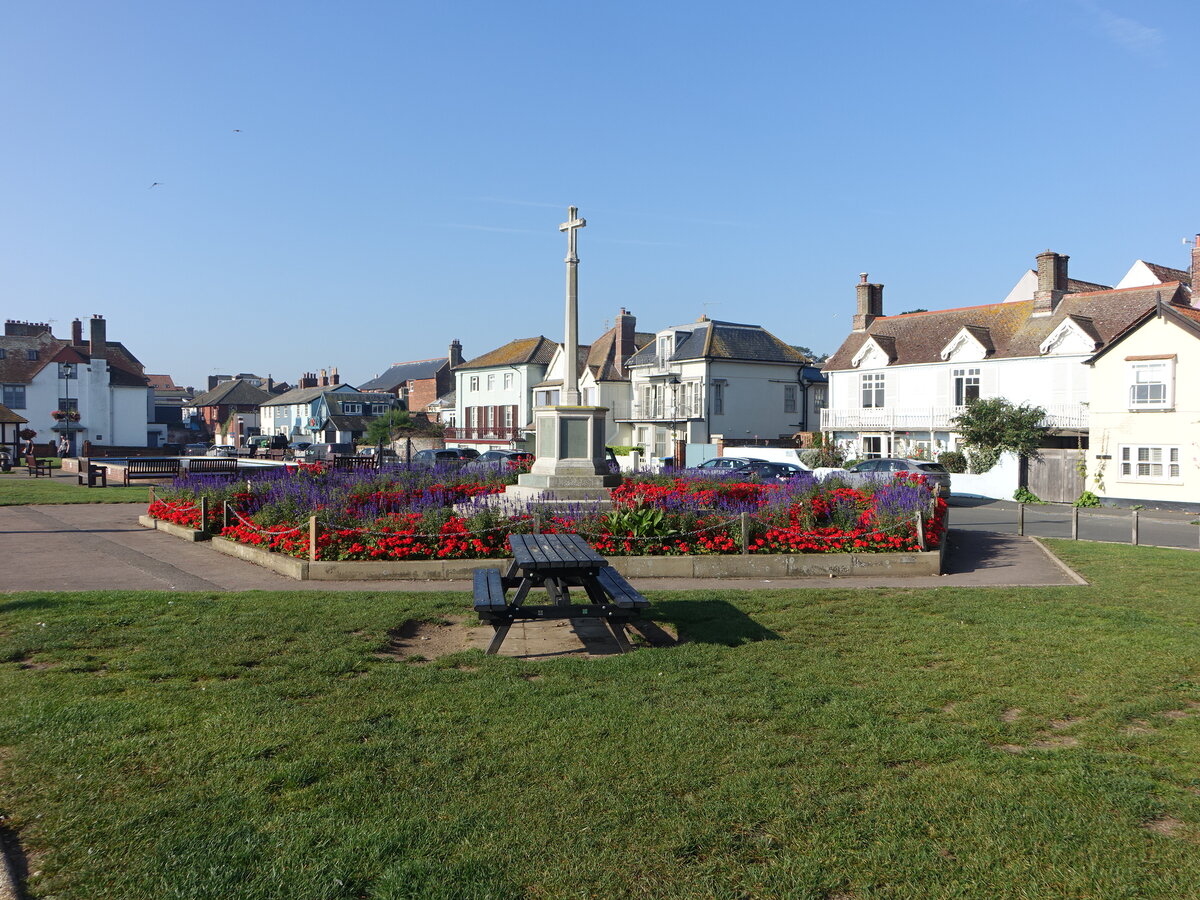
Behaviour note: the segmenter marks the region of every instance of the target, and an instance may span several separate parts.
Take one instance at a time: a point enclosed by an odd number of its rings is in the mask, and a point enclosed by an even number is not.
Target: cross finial
[[[568,210],[568,221],[559,225],[560,231],[566,231],[568,235],[568,254],[565,261],[569,263],[577,263],[576,230],[586,226],[586,221],[578,216],[578,207],[571,206]]]

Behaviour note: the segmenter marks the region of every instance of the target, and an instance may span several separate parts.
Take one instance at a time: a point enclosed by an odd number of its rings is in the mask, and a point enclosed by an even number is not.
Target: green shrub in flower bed
[[[384,473],[331,472],[315,466],[298,471],[279,470],[251,482],[226,483],[198,476],[181,478],[150,507],[151,516],[195,528],[200,526],[199,498],[208,498],[208,529],[233,540],[301,558],[310,557],[308,519],[318,517],[317,560],[403,560],[500,558],[508,555],[507,538],[511,533],[577,532],[605,555],[676,555],[741,553],[741,522],[747,514],[750,553],[911,552],[921,548],[916,530],[917,512],[924,513],[925,546],[938,548],[944,529],[945,504],[918,475],[851,489],[835,479],[825,484],[805,474],[783,484],[736,481],[728,477],[685,475],[633,477],[612,491],[612,509],[599,509],[594,503],[552,508],[534,506],[518,516],[488,506],[485,499],[516,480],[513,473],[479,475],[452,470],[402,470]],[[228,501],[233,521],[223,527],[222,506]]]

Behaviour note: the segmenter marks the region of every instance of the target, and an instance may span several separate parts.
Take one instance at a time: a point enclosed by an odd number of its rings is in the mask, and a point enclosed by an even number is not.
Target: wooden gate
[[[1085,482],[1077,467],[1082,450],[1076,449],[1058,449],[1040,449],[1041,460],[1025,460],[1025,476],[1021,481],[1031,492],[1044,501],[1070,503],[1077,499],[1085,487]]]

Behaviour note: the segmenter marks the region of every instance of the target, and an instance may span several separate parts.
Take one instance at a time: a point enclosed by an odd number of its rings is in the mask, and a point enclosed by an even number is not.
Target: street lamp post
[[[65,392],[64,403],[66,416],[64,419],[64,434],[67,438],[68,442],[68,453],[74,455],[74,446],[73,433],[71,423],[71,413],[70,382],[71,378],[74,373],[74,365],[68,362],[61,365],[61,372],[65,382]]]

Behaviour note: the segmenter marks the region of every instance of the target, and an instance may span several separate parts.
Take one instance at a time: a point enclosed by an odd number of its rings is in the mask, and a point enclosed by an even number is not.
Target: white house
[[[1086,488],[1106,501],[1124,504],[1185,505],[1193,510],[1200,502],[1200,310],[1180,302],[1180,293],[1175,293],[1173,302],[1158,303],[1088,360],[1092,378]]]
[[[698,321],[664,329],[625,362],[631,379],[628,406],[618,404],[614,410],[616,421],[629,426],[631,437],[627,443],[642,445],[652,457],[678,456],[679,444],[690,444],[788,438],[800,431],[814,430],[824,396],[825,378],[800,352],[759,326],[711,320],[703,315]]]
[[[823,366],[829,377],[829,407],[821,413],[821,427],[852,456],[864,458],[899,455],[931,457],[958,444],[952,421],[970,399],[998,397],[1047,409],[1046,424],[1057,431],[1059,444],[1073,446],[1088,434],[1090,369],[1083,364],[1161,300],[1187,305],[1187,288],[1175,282],[1116,289],[1068,279],[1066,256],[1048,251],[1037,256],[1037,285],[1032,297],[978,306],[884,317],[881,285],[861,279],[853,331]]]
[[[449,446],[471,447],[481,451],[493,448],[521,448],[532,429],[533,388],[545,379],[548,366],[558,345],[541,336],[513,341],[467,362],[455,369],[455,426],[446,429],[446,439]]]
[[[7,321],[0,343],[0,403],[29,420],[27,427],[37,432],[35,442],[53,444],[66,434],[73,454],[80,453],[84,440],[96,446],[155,446],[163,441],[167,426],[154,424],[154,397],[140,361],[120,343],[108,341],[104,317],[91,317],[89,338],[85,343],[81,319],[73,320],[71,340],[55,338],[49,324]]]

